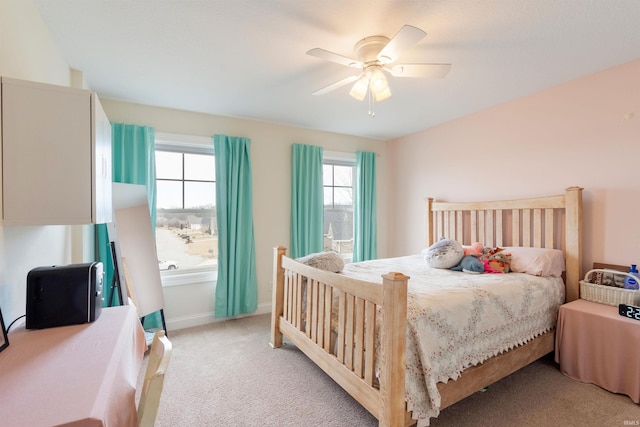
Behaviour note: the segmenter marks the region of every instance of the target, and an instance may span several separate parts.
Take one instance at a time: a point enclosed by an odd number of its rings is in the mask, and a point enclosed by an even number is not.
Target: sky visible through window
[[[353,206],[353,174],[354,168],[351,166],[346,166],[327,164],[323,164],[323,171],[324,199],[324,206]]]
[[[156,158],[157,198],[157,209],[212,209],[215,205],[215,166],[214,157],[210,155],[157,151]]]

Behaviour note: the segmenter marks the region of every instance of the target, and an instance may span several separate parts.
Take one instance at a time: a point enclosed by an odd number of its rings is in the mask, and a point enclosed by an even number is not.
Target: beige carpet
[[[378,426],[374,418],[292,345],[273,350],[269,345],[269,315],[260,315],[200,327],[168,332],[173,345],[173,353],[166,377],[156,427],[199,426]],[[636,425],[640,424],[640,408],[626,396],[612,394],[596,386],[575,381],[562,375],[551,357],[536,362],[490,387],[486,392],[480,392],[444,410],[437,419],[431,419],[431,426],[615,426]]]

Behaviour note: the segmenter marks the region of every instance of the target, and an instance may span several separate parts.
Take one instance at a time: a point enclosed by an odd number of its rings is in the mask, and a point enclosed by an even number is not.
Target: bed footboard
[[[274,266],[271,335],[271,346],[277,348],[283,345],[283,336],[291,341],[371,413],[378,418],[380,426],[405,426],[406,406],[404,398],[405,382],[404,376],[406,344],[407,282],[409,278],[401,273],[390,273],[382,277],[382,284],[353,279],[342,275],[319,270],[299,263],[285,256],[286,248],[277,246],[274,250]],[[376,379],[376,358],[378,357],[379,375]]]

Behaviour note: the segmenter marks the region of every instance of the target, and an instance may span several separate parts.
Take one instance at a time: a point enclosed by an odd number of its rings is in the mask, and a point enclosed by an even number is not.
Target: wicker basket
[[[594,302],[614,306],[618,306],[619,304],[636,305],[640,305],[640,290],[630,290],[612,286],[600,285],[595,283],[591,283],[592,276],[599,273],[607,273],[617,275],[624,275],[632,277],[638,281],[638,278],[627,273],[614,270],[604,269],[594,269],[587,272],[584,279],[580,281],[580,298]]]

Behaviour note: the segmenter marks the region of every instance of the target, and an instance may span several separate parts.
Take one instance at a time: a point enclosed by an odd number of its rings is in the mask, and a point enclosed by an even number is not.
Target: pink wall
[[[593,261],[624,265],[640,262],[640,59],[588,76],[389,142],[388,149],[390,185],[389,238],[389,254],[395,256],[419,252],[424,246],[424,198],[429,197],[452,201],[494,200],[562,194],[565,187],[576,185],[584,188],[583,245],[583,269],[589,269]],[[635,118],[625,120],[624,115],[635,111]]]

